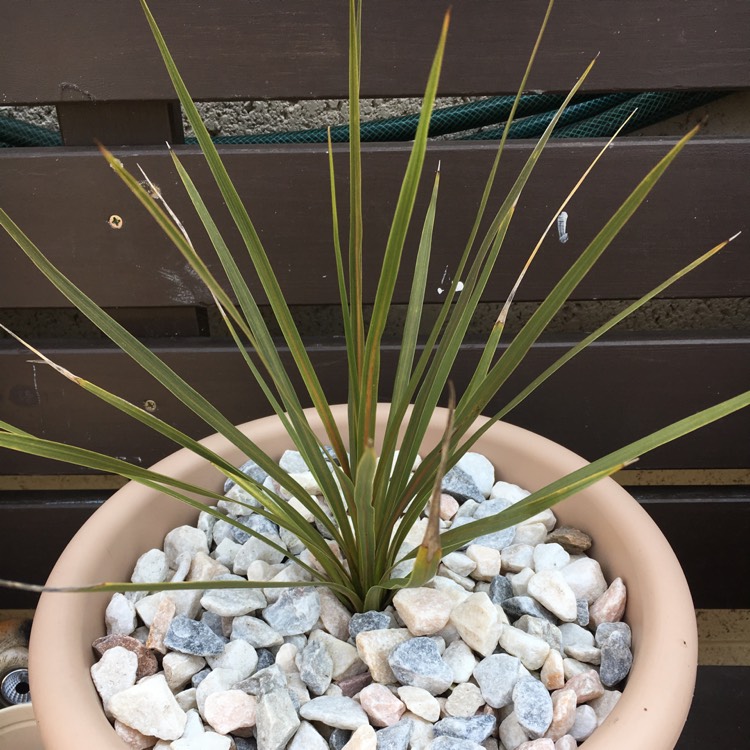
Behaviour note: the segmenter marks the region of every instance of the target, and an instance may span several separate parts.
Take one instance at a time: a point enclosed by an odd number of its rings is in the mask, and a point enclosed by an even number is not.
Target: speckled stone
[[[601,653],[600,677],[603,685],[608,688],[615,687],[627,676],[632,666],[633,656],[629,647],[627,635],[620,631],[613,631],[602,644]]]
[[[388,663],[396,678],[403,685],[408,685],[422,688],[434,695],[439,695],[449,688],[452,682],[452,672],[450,668],[443,660],[435,643],[432,639],[424,637],[417,637],[409,640],[395,647],[391,652],[388,658]]]
[[[300,652],[297,658],[297,664],[301,679],[314,695],[322,695],[330,685],[333,672],[333,661],[328,651],[320,641],[312,641]]]
[[[614,632],[620,633],[627,647],[631,648],[632,638],[631,629],[627,623],[623,622],[603,622],[596,628],[595,637],[595,644],[601,648]]]
[[[313,628],[319,618],[320,612],[320,601],[318,593],[314,588],[297,587],[285,590],[276,602],[265,609],[262,614],[267,623],[282,636],[300,634],[307,632]]]
[[[260,695],[267,692],[271,692],[286,689],[287,683],[287,678],[280,668],[275,663],[263,669],[258,670],[249,677],[232,686],[254,695]]]
[[[300,707],[300,716],[308,721],[321,722],[331,727],[352,730],[356,730],[359,726],[369,723],[366,714],[359,704],[351,698],[322,696],[313,699]]]
[[[469,451],[460,458],[456,465],[471,477],[474,482],[485,498],[489,497],[493,488],[495,481],[495,471],[494,467],[487,457],[479,453]]]
[[[265,480],[269,475],[253,461],[249,459],[239,467],[239,471],[262,485]],[[234,480],[227,478],[224,484],[224,493],[228,492],[235,484]]]
[[[144,677],[155,674],[158,670],[158,663],[155,654],[136,639],[129,636],[117,635],[108,635],[95,640],[92,646],[95,652],[101,656],[108,650],[115,647],[122,647],[136,654],[138,662],[136,680],[140,680]]]
[[[188,618],[184,616],[177,616],[172,621],[163,643],[174,651],[201,656],[213,656],[221,654],[224,649],[225,642],[203,623]]]
[[[512,543],[515,535],[515,529],[511,527],[484,535],[478,536],[473,543],[501,551],[506,547]],[[511,505],[507,501],[498,499],[491,499],[481,504],[474,512],[474,519],[481,519],[493,516],[501,512]]]
[[[259,697],[256,712],[256,737],[258,750],[282,750],[298,729],[300,721],[288,690],[278,689],[262,693]]]
[[[484,700],[488,705],[494,708],[501,708],[511,703],[513,689],[520,676],[521,664],[519,658],[506,654],[492,654],[481,661],[473,671],[473,675],[477,682]]]
[[[433,727],[436,737],[446,736],[473,741],[479,744],[488,738],[494,732],[496,725],[496,719],[494,715],[480,715],[469,718],[461,717],[448,717],[437,722]]]
[[[542,683],[532,677],[522,677],[516,684],[513,690],[513,697],[514,710],[519,724],[532,739],[542,737],[548,729],[553,719],[553,703],[550,695]]]
[[[409,719],[405,719],[392,726],[382,729],[376,731],[376,741],[378,750],[408,750],[413,727],[413,722]]]
[[[182,735],[187,719],[186,713],[177,703],[163,675],[154,675],[133,686],[112,696],[108,705],[113,716],[124,724],[147,736],[152,736],[165,740],[176,740]]]
[[[462,739],[446,736],[441,736],[434,739],[428,746],[428,750],[485,750],[485,746],[474,742],[470,740]]]
[[[457,499],[459,503],[466,499],[472,499],[479,503],[484,502],[485,498],[484,494],[469,474],[458,466],[455,466],[445,474],[442,481],[441,488],[443,493],[450,495]]]
[[[385,727],[392,726],[398,723],[406,708],[403,702],[398,698],[385,686],[378,683],[374,683],[362,689],[359,695],[359,703],[370,719],[370,723],[376,727]]]
[[[387,612],[368,611],[363,613],[355,613],[351,618],[349,625],[349,634],[352,639],[356,639],[359,633],[375,630],[381,630],[390,628],[392,623],[391,617]]]
[[[339,728],[334,728],[331,732],[328,738],[328,743],[331,750],[343,750],[343,748],[352,736],[353,731]]]
[[[491,580],[488,595],[494,604],[501,604],[513,596],[512,586],[510,581],[503,575],[497,575]]]
[[[554,623],[557,621],[556,617],[548,610],[543,607],[530,596],[514,596],[500,602],[503,609],[511,619],[517,619],[525,615],[542,618]]]

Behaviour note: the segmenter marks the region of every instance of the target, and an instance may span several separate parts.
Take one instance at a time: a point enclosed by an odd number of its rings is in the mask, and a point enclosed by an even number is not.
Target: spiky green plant
[[[144,185],[104,148],[103,156],[208,287],[244,360],[311,471],[331,511],[331,516],[289,475],[166,364],[102,310],[56,268],[1,209],[0,223],[47,278],[115,343],[216,431],[228,438],[302,505],[337,543],[342,559],[333,554],[321,533],[295,507],[183,433],[140,408],[65,370],[27,343],[29,349],[74,383],[215,465],[262,506],[252,509],[298,536],[320,565],[322,573],[282,550],[312,577],[311,582],[194,582],[175,584],[101,584],[76,591],[257,586],[327,585],[353,610],[381,609],[397,588],[424,584],[435,574],[441,557],[478,537],[520,522],[620,468],[647,451],[749,404],[749,391],[651,434],[545,487],[501,513],[440,533],[437,510],[442,477],[493,423],[499,421],[565,363],[624,318],[726,245],[724,241],[664,282],[579,343],[522,390],[478,430],[473,425],[555,315],[695,132],[687,134],[652,168],[576,260],[501,355],[498,347],[515,291],[554,221],[610,144],[605,145],[542,232],[487,341],[473,377],[456,402],[452,396],[442,444],[427,454],[415,472],[411,473],[431,415],[450,386],[450,372],[502,246],[520,196],[562,112],[593,66],[588,66],[545,131],[481,237],[480,229],[515,108],[508,119],[464,250],[438,316],[420,352],[418,342],[440,180],[438,171],[422,227],[398,361],[393,381],[391,407],[379,457],[375,452],[375,409],[381,387],[381,345],[425,159],[429,121],[436,94],[449,22],[445,17],[425,91],[419,123],[392,220],[369,325],[363,321],[362,196],[359,99],[361,4],[349,1],[349,229],[347,257],[341,247],[332,150],[328,148],[333,226],[332,247],[339,287],[348,366],[348,435],[340,432],[261,241],[193,103],[145,0],[140,1],[178,96],[246,249],[293,360],[293,367],[325,427],[325,442],[314,434],[257,303],[193,181],[173,151],[172,160],[226,274],[237,304],[211,273],[159,190],[147,179]],[[103,455],[36,437],[0,421],[0,446],[120,475],[153,488],[230,523],[256,538],[261,535],[213,507],[222,495]],[[392,577],[405,536],[428,505],[430,521],[421,546],[412,552],[413,566],[407,578]],[[516,98],[517,105],[550,15],[550,3]]]

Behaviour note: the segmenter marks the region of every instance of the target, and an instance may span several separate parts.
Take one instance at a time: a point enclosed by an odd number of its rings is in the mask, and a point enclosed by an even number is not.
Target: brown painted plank
[[[139,205],[94,150],[0,149],[0,204],[46,253],[103,306],[210,305],[210,296]],[[638,297],[724,238],[748,227],[746,206],[750,204],[750,139],[703,139],[690,143],[595,268],[574,293],[574,299]],[[249,208],[291,305],[336,303],[338,295],[332,249],[326,156],[323,146],[271,147],[225,147],[227,166]],[[614,145],[567,208],[569,241],[561,245],[554,228],[519,292],[519,300],[540,300],[646,172],[667,151],[670,140],[626,139]],[[455,268],[467,238],[495,148],[491,144],[433,143],[427,156],[427,171],[409,238],[405,268],[411,264],[431,183],[429,173],[441,161],[442,179],[427,301],[440,301],[439,289]],[[563,141],[549,145],[523,195],[485,299],[502,301],[541,232],[601,145],[595,142]],[[370,144],[364,155],[366,295],[371,298],[407,152],[405,145]],[[748,231],[716,258],[667,292],[678,297],[750,295]],[[6,236],[0,236],[0,259],[13,273],[0,273],[0,304],[5,307],[60,306],[66,304]],[[207,259],[214,256],[164,149],[143,148],[117,152],[133,171],[139,163],[159,186]],[[206,198],[242,263],[246,256],[198,154],[185,146],[184,161],[206,193]],[[527,142],[510,144],[491,205],[497,207],[531,150]],[[340,214],[345,215],[346,153],[338,153]],[[410,279],[401,279],[394,294],[397,302],[408,301]],[[114,214],[124,221],[120,229],[112,229],[107,220]]]
[[[706,747],[739,749],[746,746],[748,734],[750,730],[750,714],[747,709],[750,699],[750,666],[699,666],[695,696],[686,724],[675,750],[701,750]]]
[[[24,493],[0,492],[0,577],[23,582],[44,583],[57,559],[72,537],[107,496],[101,493],[85,492],[66,493],[56,492],[30,492]],[[30,608],[36,605],[38,595],[25,592],[0,589],[0,609]]]
[[[750,527],[750,492],[748,487],[738,486],[716,487],[662,487],[635,487],[628,490],[636,497],[666,536],[685,572],[696,608],[717,609],[747,608],[748,604],[747,589],[744,583],[750,575],[750,556],[745,554],[747,531]]]
[[[535,72],[529,82],[529,89],[567,90],[592,58],[601,51],[601,58],[587,86],[592,90],[680,88],[727,88],[747,86],[750,70],[746,33],[750,22],[750,8],[741,0],[684,1],[636,0],[624,4],[615,0],[559,1]],[[184,0],[153,0],[152,7],[194,97],[201,99],[328,97],[346,96],[346,5],[332,0],[278,0],[272,4],[261,0],[217,0],[200,4]],[[1,76],[3,104],[96,100],[170,99],[173,93],[137,3],[102,3],[95,0],[55,3],[38,0],[0,2],[0,17],[4,30]],[[441,93],[466,95],[515,91],[548,2],[536,0],[517,6],[492,0],[454,0],[452,25]],[[363,27],[363,92],[365,96],[421,94],[447,4],[426,0],[381,0],[365,4]]]
[[[600,342],[569,363],[507,419],[558,441],[591,460],[692,412],[744,391],[750,379],[749,338],[741,335],[707,338],[640,335]],[[0,418],[40,436],[110,453],[140,465],[149,465],[171,451],[170,443],[104,405],[45,367],[28,362],[29,355],[8,343],[0,349]],[[229,345],[208,341],[158,345],[154,350],[236,423],[271,413],[257,386],[251,381],[241,357]],[[92,345],[87,348],[45,348],[51,357],[76,374],[113,391],[137,404],[154,401],[157,415],[198,438],[212,432],[146,376],[140,368],[117,351]],[[643,457],[638,468],[747,468],[750,439],[750,410],[743,411]],[[309,342],[311,355],[331,404],[345,400],[345,355],[341,344]],[[571,338],[554,338],[536,347],[491,405],[498,409],[541,369],[562,354],[573,343]],[[74,468],[11,453],[3,455],[0,470],[6,474],[72,473]],[[466,345],[459,356],[453,374],[458,393],[466,385],[479,352],[478,346]],[[388,400],[390,384],[387,373],[394,371],[399,347],[384,344],[381,398]]]
[[[125,145],[143,145],[162,144],[166,141],[183,143],[183,129],[179,104],[166,101],[121,101],[109,102],[77,101],[73,102],[62,102],[57,105],[57,114],[64,146],[89,146],[94,142]]]

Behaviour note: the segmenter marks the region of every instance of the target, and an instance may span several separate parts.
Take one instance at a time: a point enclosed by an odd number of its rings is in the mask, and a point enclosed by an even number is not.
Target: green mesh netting
[[[553,134],[554,138],[591,138],[611,136],[628,116],[636,110],[623,132],[627,133],[710,102],[729,92],[655,92],[582,95],[575,98],[563,114]],[[510,112],[514,100],[513,96],[501,96],[434,110],[432,114],[429,133],[431,137],[450,135],[463,139],[497,139],[501,137],[504,123]],[[514,122],[507,137],[519,139],[540,137],[564,99],[564,95],[542,94],[528,94],[521,98]],[[8,118],[0,118],[0,147],[27,146],[53,146],[62,144],[60,133]],[[220,144],[257,144],[324,143],[327,139],[327,128],[249,135],[216,136],[213,141]],[[362,142],[393,141],[407,141],[413,139],[418,121],[417,114],[362,123]],[[349,127],[344,125],[330,129],[333,142],[349,142]],[[186,143],[195,143],[195,138],[186,138]]]
[[[0,121],[0,147],[35,146],[57,146],[62,145],[62,140],[59,132],[10,118],[2,117]]]

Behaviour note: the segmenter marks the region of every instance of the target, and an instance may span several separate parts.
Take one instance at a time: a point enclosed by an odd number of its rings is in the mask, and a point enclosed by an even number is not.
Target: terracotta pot
[[[634,662],[626,690],[614,711],[586,742],[586,750],[613,750],[636,747],[640,750],[670,750],[677,742],[691,703],[697,665],[697,636],[693,605],[683,573],[668,543],[638,503],[612,480],[604,480],[558,505],[555,511],[562,523],[586,530],[595,539],[592,555],[598,559],[609,581],[620,575],[629,589],[626,617],[633,631]],[[46,594],[41,597],[32,632],[30,660],[31,692],[46,750],[77,750],[82,747],[115,750],[125,748],[105,717],[88,673],[93,661],[91,642],[104,633],[103,616],[108,594]],[[129,579],[137,557],[152,547],[161,547],[165,533],[173,527],[195,521],[195,510],[131,482],[104,504],[81,529],[63,553],[49,580],[49,585],[58,586]],[[539,436],[504,423],[492,427],[475,447],[493,461],[499,477],[533,491],[586,463],[582,458]],[[155,465],[154,470],[217,489],[223,480],[218,471],[188,451],[181,450]],[[279,456],[291,443],[277,419],[272,417],[249,422],[240,428],[272,456]],[[245,458],[221,436],[213,435],[204,443],[238,466]],[[446,416],[439,409],[428,432],[425,448],[437,444]],[[346,425],[346,406],[337,406],[333,413],[340,426]],[[378,409],[379,430],[383,430],[388,407]],[[320,421],[313,415],[310,422],[320,430]]]
[[[27,703],[0,709],[0,750],[44,750],[31,704]]]

